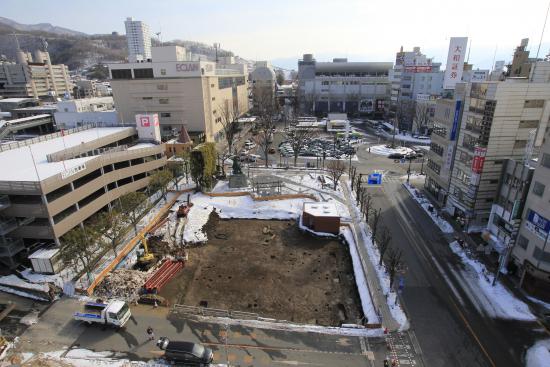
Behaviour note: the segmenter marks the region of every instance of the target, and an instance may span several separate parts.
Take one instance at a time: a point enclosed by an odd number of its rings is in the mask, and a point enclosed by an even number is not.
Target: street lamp
[[[411,168],[412,158],[411,156],[408,157],[409,160],[409,164],[407,172],[407,185],[409,185],[410,179]]]

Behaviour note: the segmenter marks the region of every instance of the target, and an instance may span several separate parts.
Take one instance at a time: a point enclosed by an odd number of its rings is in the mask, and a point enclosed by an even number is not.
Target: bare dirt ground
[[[205,227],[209,240],[206,245],[189,249],[189,260],[183,270],[163,288],[160,294],[172,303],[253,312],[262,316],[302,323],[311,323],[336,326],[343,322],[355,322],[362,317],[359,296],[356,288],[351,260],[347,246],[334,239],[320,239],[301,232],[295,221],[257,220],[221,220],[213,213]],[[269,233],[263,233],[269,228]]]

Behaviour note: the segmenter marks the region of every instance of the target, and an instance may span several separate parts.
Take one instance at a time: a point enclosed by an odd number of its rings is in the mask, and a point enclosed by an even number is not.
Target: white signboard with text
[[[468,37],[451,37],[450,42],[445,73],[444,77],[443,88],[446,89],[454,89],[457,82],[461,82],[465,57],[467,51],[467,47]]]

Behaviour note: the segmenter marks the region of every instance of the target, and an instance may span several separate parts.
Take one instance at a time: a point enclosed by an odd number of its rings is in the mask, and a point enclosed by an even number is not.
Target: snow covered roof
[[[327,202],[305,202],[303,211],[314,216],[319,217],[339,217],[339,215],[335,204]]]
[[[82,131],[49,140],[42,141],[31,145],[9,150],[0,153],[0,181],[23,181],[38,182],[75,167],[76,167],[96,157],[92,156],[65,160],[57,162],[47,162],[47,155],[86,143],[124,131],[134,129],[131,127],[106,127],[104,128],[95,128]]]

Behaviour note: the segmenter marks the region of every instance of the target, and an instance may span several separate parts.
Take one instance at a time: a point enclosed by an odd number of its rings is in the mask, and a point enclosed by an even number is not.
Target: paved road
[[[118,357],[145,361],[160,357],[162,353],[152,342],[147,340],[146,330],[148,326],[152,326],[156,337],[166,336],[173,340],[183,340],[202,343],[212,348],[214,352],[214,363],[235,367],[240,366],[361,366],[368,367],[381,366],[388,353],[385,338],[369,338],[321,334],[317,333],[274,330],[208,322],[175,314],[164,308],[155,309],[149,306],[132,306],[132,317],[124,329],[117,331],[107,327],[97,326],[88,326],[71,320],[72,313],[79,305],[78,300],[65,298],[51,306],[41,318],[39,323],[31,326],[21,337],[21,352],[48,352],[61,350],[66,347],[83,348],[95,351],[119,351]],[[403,348],[412,349],[406,341],[393,346],[397,353]],[[397,334],[395,340],[400,338]]]
[[[392,245],[403,250],[403,259],[407,268],[404,276],[406,285],[402,297],[402,302],[411,322],[411,327],[418,339],[426,366],[521,366],[525,349],[532,345],[534,338],[532,329],[540,329],[537,324],[525,322],[497,320],[480,313],[474,304],[469,293],[462,288],[462,284],[456,275],[461,266],[456,257],[449,249],[448,240],[433,223],[402,186],[399,179],[385,181],[382,187],[370,189],[375,197],[375,205],[382,208],[382,222],[392,231]],[[394,164],[391,160],[371,155],[364,149],[359,151],[360,161],[357,165],[360,171],[365,173],[377,168],[394,172],[394,177],[404,174],[408,165]]]

